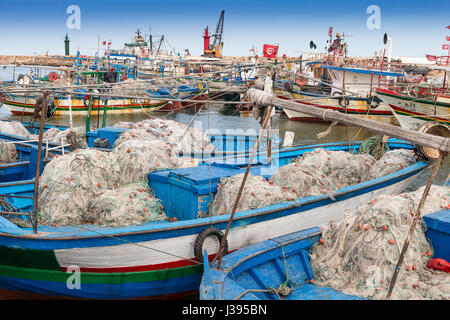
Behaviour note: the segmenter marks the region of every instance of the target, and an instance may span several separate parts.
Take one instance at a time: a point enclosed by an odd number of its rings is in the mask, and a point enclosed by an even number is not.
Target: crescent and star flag
[[[431,61],[436,61],[437,60],[437,56],[430,55],[426,55],[427,60],[433,62]]]
[[[450,25],[445,28],[450,29]]]
[[[275,58],[277,54],[278,46],[268,45],[270,44],[264,44],[263,49],[263,56],[267,58]]]
[[[446,41],[450,41],[450,36],[446,36]]]
[[[448,44],[444,44],[442,47],[442,49],[447,50],[449,49],[449,45]]]
[[[103,40],[102,45],[106,45],[106,41],[104,41]]]
[[[331,38],[332,34],[333,27],[329,27],[329,31],[328,34]]]

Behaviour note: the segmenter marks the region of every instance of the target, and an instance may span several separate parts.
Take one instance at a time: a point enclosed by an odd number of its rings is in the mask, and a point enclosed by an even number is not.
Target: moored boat
[[[220,178],[242,173],[242,166],[206,164],[193,168],[160,171],[149,174],[149,185],[154,191],[156,197],[164,201],[167,216],[171,218],[170,222],[150,222],[139,226],[107,227],[96,225],[40,226],[36,235],[27,224],[21,227],[2,217],[0,225],[0,247],[8,258],[0,264],[0,291],[2,296],[8,297],[20,294],[34,296],[106,299],[141,298],[148,297],[153,298],[197,291],[202,273],[202,258],[196,254],[205,247],[210,255],[217,252],[217,243],[209,241],[208,236],[226,228],[230,214],[211,216],[205,210],[208,200],[216,191]],[[400,192],[418,174],[428,166],[429,162],[419,161],[412,165],[386,176],[340,189],[331,198],[327,195],[302,198],[261,208],[240,212],[235,215],[228,241],[228,251],[234,251],[247,245],[342,218],[346,209],[367,201],[379,194],[388,194]],[[329,150],[349,150],[347,143],[307,146],[300,148],[288,148],[279,153],[279,165],[285,164],[307,152],[319,147]],[[24,195],[29,196],[33,194],[33,180],[28,180],[17,186],[10,183],[0,184],[0,193],[5,194]],[[4,197],[21,212],[28,212],[33,206],[33,199]],[[411,148],[409,144],[393,139],[387,143],[392,148]],[[271,169],[257,164],[252,167],[252,173],[264,175]],[[353,143],[350,148],[357,149],[361,143]],[[168,194],[177,196],[177,202],[172,201]]]

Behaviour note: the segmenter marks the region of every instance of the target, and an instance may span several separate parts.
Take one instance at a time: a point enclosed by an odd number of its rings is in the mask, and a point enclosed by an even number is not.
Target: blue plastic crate
[[[446,260],[446,261],[450,261],[450,210],[444,210],[436,213],[423,216],[423,219],[427,226],[426,237],[431,241],[433,248],[435,252],[435,257]]]
[[[149,185],[154,191],[157,198],[163,201],[166,214],[171,217],[176,217],[181,220],[199,218],[208,216],[208,204],[217,192],[217,186],[220,182],[220,177],[228,177],[245,172],[246,167],[235,166],[231,165],[214,163],[210,165],[204,164],[197,167],[177,169],[164,170],[148,174]],[[256,164],[251,168],[250,173],[268,178],[272,173],[267,166]]]

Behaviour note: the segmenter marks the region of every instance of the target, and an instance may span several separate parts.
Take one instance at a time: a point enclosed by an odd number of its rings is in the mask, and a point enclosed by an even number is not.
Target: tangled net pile
[[[29,138],[30,136],[30,132],[25,128],[21,122],[15,121],[0,121],[0,132],[4,133],[9,134],[20,136],[25,138]]]
[[[18,160],[18,154],[15,145],[11,143],[7,143],[6,141],[0,140],[0,163],[8,163],[17,162]]]
[[[246,181],[246,185],[243,191],[237,208],[237,212],[248,210],[282,202],[294,200],[296,197],[296,193],[289,190],[284,190],[279,186],[270,183],[262,177],[253,175],[249,173]],[[209,213],[211,216],[222,215],[227,213],[231,213],[236,197],[244,176],[244,173],[227,178],[221,178],[216,195],[209,205]]]
[[[367,154],[361,155],[356,155],[343,151],[329,151],[322,148],[318,148],[313,151],[306,153],[289,164],[282,167],[269,179],[276,184],[294,190],[300,197],[311,196],[315,196],[323,194],[327,194],[331,195],[338,189],[367,180],[367,174],[372,166],[376,161],[373,157]]]
[[[153,193],[146,183],[142,182],[137,182],[112,190],[106,191],[97,198],[90,201],[87,211],[89,215],[86,220],[94,224],[113,226],[121,226],[133,224],[141,224],[150,221],[156,221],[165,220],[164,208],[161,201],[155,198]]]
[[[48,139],[48,141],[52,143],[61,144],[61,137],[64,144],[70,144],[73,149],[83,148],[87,148],[86,135],[85,129],[76,127],[71,129],[69,128],[63,131],[57,128],[52,127],[45,131],[43,135],[43,139]]]
[[[189,127],[177,121],[161,119],[148,119],[137,123],[133,123],[119,122],[116,126],[128,128],[128,130],[122,133],[119,138],[115,141],[114,146],[118,145],[124,141],[137,138],[146,141],[162,140],[172,146],[174,152],[178,154],[181,152],[184,154],[189,154],[192,152],[199,152],[210,153],[214,151],[214,147],[211,143],[209,138],[201,129]]]
[[[324,229],[322,239],[312,247],[310,255],[311,265],[317,285],[331,287],[344,293],[374,299],[381,299],[385,298],[398,259],[422,194],[424,187],[415,192],[389,196],[380,196],[372,200],[368,204],[357,209],[350,213],[340,222],[331,224]],[[395,285],[391,299],[450,299],[450,278],[447,273],[426,268],[427,260],[433,257],[433,250],[425,237],[425,225],[421,220],[417,225]],[[441,210],[449,207],[450,188],[444,187],[432,186],[426,204],[422,213],[427,214]]]
[[[398,150],[393,150],[386,153],[373,165],[370,171],[368,178],[373,179],[390,174],[411,165],[416,162],[413,151],[405,149],[396,149]]]
[[[295,159],[291,163],[281,167],[266,181],[261,177],[255,177],[246,181],[245,187],[254,193],[265,187],[264,182],[274,188],[264,189],[261,199],[247,198],[243,195],[238,206],[240,211],[252,209],[282,202],[292,198],[296,199],[311,196],[327,195],[334,200],[333,194],[339,189],[388,174],[405,167],[415,162],[413,151],[400,149],[387,152],[378,162],[369,154],[356,155],[343,151],[329,151],[322,148],[318,148]],[[216,215],[223,212],[229,213],[238,192],[242,179],[238,179],[239,175],[228,178],[222,178],[220,186],[211,205],[213,210],[209,214]]]
[[[57,157],[47,164],[41,176],[39,183],[39,196],[38,205],[41,215],[40,224],[56,225],[79,224],[86,223],[119,225],[140,224],[154,219],[161,220],[166,218],[164,212],[160,215],[161,207],[159,201],[149,194],[148,190],[139,192],[139,199],[147,197],[146,201],[121,202],[131,189],[147,189],[140,186],[136,187],[135,183],[146,184],[146,174],[153,169],[146,159],[151,156],[155,157],[155,152],[162,152],[159,146],[155,150],[147,146],[139,151],[139,141],[128,141],[127,145],[121,146],[111,152],[104,152],[94,149],[80,149],[72,153]],[[111,200],[111,196],[117,196],[117,200]],[[131,152],[122,151],[128,147]],[[104,208],[100,208],[102,204],[106,204]],[[127,210],[122,212],[122,208]]]
[[[179,163],[178,158],[171,149],[164,141],[156,140],[150,144],[138,139],[134,139],[132,140],[126,140],[113,148],[112,155],[118,162],[120,169],[120,183],[125,184],[138,181],[148,181],[148,173],[158,169],[158,170],[163,169],[176,168]]]

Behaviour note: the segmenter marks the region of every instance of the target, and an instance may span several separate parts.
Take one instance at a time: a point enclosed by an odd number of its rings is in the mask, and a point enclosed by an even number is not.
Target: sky
[[[279,44],[279,55],[298,56],[303,52],[311,52],[309,45],[311,39],[317,46],[319,51],[323,51],[327,41],[329,27],[333,27],[333,33],[348,34],[349,56],[369,56],[382,49],[384,32],[393,39],[393,56],[423,57],[427,54],[442,55],[447,53],[442,49],[446,35],[450,36],[450,7],[450,0],[392,0],[388,1],[344,0],[258,0],[201,0],[134,0],[130,1],[100,0],[0,0],[0,54],[12,55],[55,54],[64,54],[64,36],[69,33],[71,55],[78,49],[84,54],[93,55],[97,50],[98,34],[101,40],[111,40],[113,49],[122,49],[125,42],[131,42],[136,29],[141,28],[144,34],[164,35],[177,53],[188,49],[193,56],[203,54],[203,31],[206,26],[214,33],[221,11],[225,10],[223,38],[223,55],[250,55],[250,50],[254,45],[261,56],[263,44]],[[72,11],[67,12],[67,8],[74,4],[80,8],[79,26],[67,22],[75,22]],[[368,9],[374,6],[379,7],[379,15]]]

